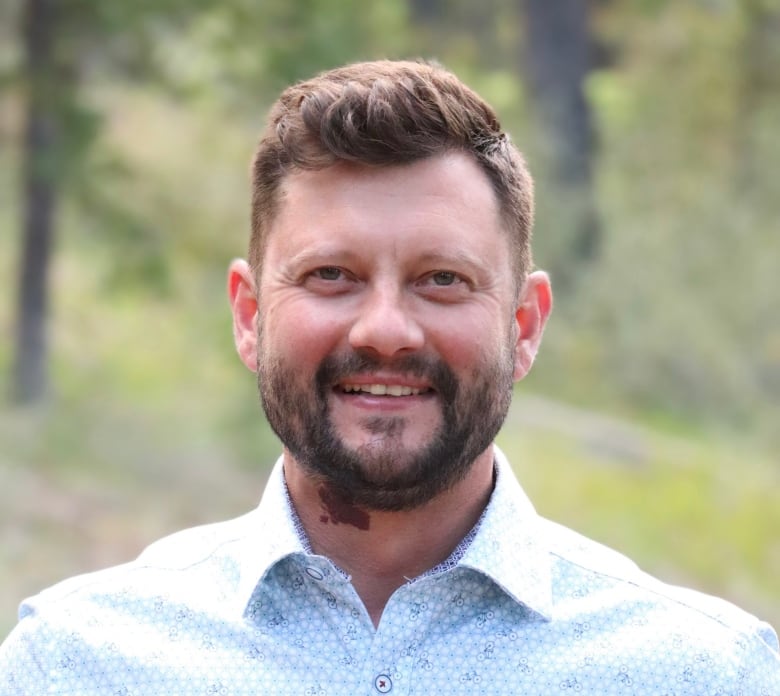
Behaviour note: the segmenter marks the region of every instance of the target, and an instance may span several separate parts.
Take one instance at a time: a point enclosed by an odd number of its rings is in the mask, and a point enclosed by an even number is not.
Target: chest
[[[688,694],[709,693],[714,666],[706,651],[698,651],[683,641],[659,641],[657,628],[636,617],[563,616],[549,622],[515,602],[494,585],[477,582],[437,582],[401,588],[392,597],[376,630],[354,592],[346,585],[302,582],[282,587],[271,582],[256,591],[243,618],[228,620],[217,613],[180,612],[131,631],[121,632],[111,648],[100,650],[101,663],[89,670],[76,652],[63,668],[80,674],[82,688],[86,672],[112,691],[80,689],[73,693],[158,694],[206,694],[345,695],[509,694]]]

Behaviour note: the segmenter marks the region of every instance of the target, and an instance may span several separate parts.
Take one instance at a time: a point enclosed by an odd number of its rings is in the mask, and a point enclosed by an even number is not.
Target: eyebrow
[[[446,265],[451,263],[468,265],[473,267],[482,265],[479,258],[472,254],[461,251],[449,251],[444,253],[436,252],[425,253],[418,257],[420,261],[435,264],[442,264]]]
[[[291,257],[288,261],[288,265],[296,266],[307,265],[314,262],[326,261],[329,259],[336,259],[350,261],[358,257],[357,253],[350,248],[330,246],[325,245],[321,247],[305,249]]]
[[[284,266],[291,268],[298,268],[312,264],[337,265],[344,263],[348,265],[362,260],[362,253],[350,247],[330,245],[326,242],[321,246],[304,249],[290,258]],[[448,250],[443,252],[435,251],[424,252],[414,259],[415,263],[425,264],[447,270],[450,266],[461,267],[477,270],[486,266],[479,256],[460,250]]]

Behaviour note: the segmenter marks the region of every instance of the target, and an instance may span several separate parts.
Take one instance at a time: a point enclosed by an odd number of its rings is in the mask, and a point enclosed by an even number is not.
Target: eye
[[[343,273],[340,268],[332,266],[327,266],[316,269],[312,274],[312,275],[319,279],[327,281],[335,281],[340,279],[343,277]]]
[[[350,291],[355,287],[356,277],[349,270],[339,266],[325,265],[324,266],[314,267],[304,273],[301,281],[303,285],[315,294],[327,296],[336,295],[340,295]]]
[[[457,302],[466,298],[472,287],[469,278],[456,271],[442,270],[436,270],[428,273],[421,277],[417,284],[418,291],[431,300],[437,302]]]
[[[447,271],[438,271],[430,276],[431,281],[438,286],[449,286],[455,284],[459,279],[457,275],[453,272]]]

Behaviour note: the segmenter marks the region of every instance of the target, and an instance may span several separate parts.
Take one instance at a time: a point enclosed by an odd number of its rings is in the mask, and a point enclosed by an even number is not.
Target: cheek
[[[486,361],[504,360],[510,345],[510,328],[506,326],[506,322],[500,322],[494,317],[478,313],[455,315],[448,318],[444,312],[443,321],[438,321],[435,327],[431,327],[429,338],[437,352],[453,369],[471,370],[477,365]]]
[[[339,342],[344,330],[337,318],[320,311],[306,303],[286,302],[271,305],[263,308],[261,333],[262,350],[283,357],[286,362],[302,364],[319,362],[323,356],[331,352]]]

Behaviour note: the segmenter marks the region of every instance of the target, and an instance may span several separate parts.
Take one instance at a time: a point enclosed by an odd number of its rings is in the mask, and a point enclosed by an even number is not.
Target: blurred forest
[[[256,503],[279,447],[263,420],[252,378],[235,358],[224,286],[227,262],[245,253],[248,231],[248,163],[269,105],[286,84],[347,61],[385,57],[424,57],[442,61],[493,104],[537,177],[536,263],[552,273],[557,305],[534,372],[519,388],[501,441],[540,512],[617,548],[660,577],[725,596],[780,627],[780,294],[777,289],[780,260],[780,0],[377,0],[135,0],[3,0],[0,9],[0,390],[0,636],[11,628],[20,599],[65,576],[130,559],[155,538],[182,527],[240,514]]]

